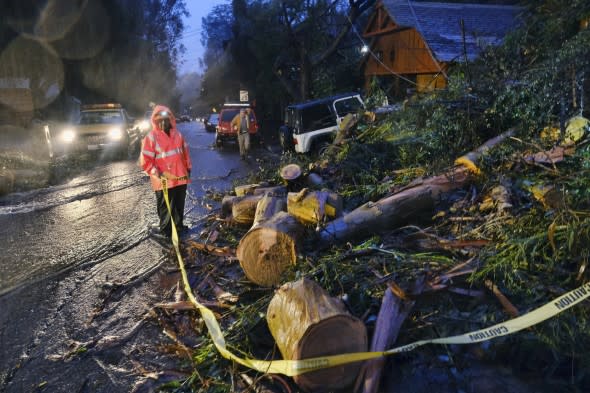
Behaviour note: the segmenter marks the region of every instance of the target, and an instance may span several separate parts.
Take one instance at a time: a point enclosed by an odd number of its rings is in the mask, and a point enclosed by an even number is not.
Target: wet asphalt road
[[[0,246],[3,252],[0,268],[0,295],[28,282],[38,280],[72,267],[97,263],[128,251],[146,241],[148,233],[147,228],[158,220],[155,211],[155,198],[147,177],[140,170],[134,160],[108,162],[78,176],[64,184],[44,189],[9,195],[0,199]],[[247,174],[253,159],[245,163],[239,160],[237,146],[229,145],[220,150],[213,147],[214,134],[205,132],[202,122],[180,123],[179,128],[189,143],[193,162],[192,183],[188,189],[186,213],[187,222],[196,221],[208,211],[202,205],[203,196],[208,189],[224,190],[230,187],[233,178]]]
[[[0,199],[0,239],[2,254],[0,267],[0,391],[129,391],[131,382],[136,376],[131,363],[125,363],[130,351],[116,350],[106,359],[96,356],[89,356],[71,361],[65,354],[79,343],[90,342],[133,332],[146,312],[146,299],[157,299],[158,295],[144,285],[145,277],[153,281],[152,273],[160,268],[169,255],[160,245],[148,236],[148,227],[157,221],[155,198],[148,179],[139,169],[135,160],[107,162],[78,175],[66,183],[44,189],[8,195]],[[213,146],[214,134],[205,132],[202,122],[180,123],[179,128],[189,143],[193,162],[192,183],[189,187],[185,215],[187,225],[193,223],[196,231],[200,219],[210,211],[203,198],[207,190],[224,191],[230,189],[235,178],[244,176],[254,169],[256,155],[272,154],[260,147],[252,150],[252,158],[245,162],[240,161],[237,146],[231,144],[219,150]],[[110,288],[109,294],[120,296],[100,318],[92,318],[93,313]],[[141,355],[147,355],[151,349],[145,347]],[[120,294],[112,288],[123,288]]]

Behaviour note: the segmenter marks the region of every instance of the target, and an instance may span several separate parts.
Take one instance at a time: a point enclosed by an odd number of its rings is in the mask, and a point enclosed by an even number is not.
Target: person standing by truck
[[[237,137],[239,146],[240,156],[244,161],[249,151],[250,139],[249,133],[250,123],[248,109],[242,108],[239,113],[232,119],[231,124],[232,130],[237,131]]]
[[[190,175],[192,166],[188,146],[182,135],[176,128],[176,120],[169,108],[157,104],[152,112],[151,121],[153,128],[143,140],[140,161],[140,165],[143,171],[149,175],[152,188],[155,192],[157,211],[159,219],[159,234],[171,238],[172,228],[171,218],[173,219],[178,231],[183,232],[188,228],[183,224],[183,220],[187,186],[190,181]],[[172,216],[170,215],[164,198],[162,182],[165,177]]]

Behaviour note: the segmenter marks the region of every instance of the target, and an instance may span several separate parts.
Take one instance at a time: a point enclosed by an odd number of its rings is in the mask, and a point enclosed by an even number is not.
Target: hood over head
[[[158,124],[157,119],[163,117],[161,116],[166,116],[170,119],[170,123],[172,127],[172,129],[176,129],[176,120],[171,110],[167,107],[163,105],[156,105],[152,113],[151,118],[152,127],[158,130],[163,131]]]

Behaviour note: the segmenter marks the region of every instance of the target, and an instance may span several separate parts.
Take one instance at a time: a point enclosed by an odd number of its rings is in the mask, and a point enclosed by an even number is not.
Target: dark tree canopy
[[[358,19],[374,4],[375,0],[288,0],[283,1],[243,0],[233,0],[231,4],[216,7],[203,21],[202,43],[208,46],[203,63],[207,68],[203,84],[204,99],[212,106],[223,102],[225,98],[236,99],[239,89],[247,89],[262,111],[275,116],[285,104],[339,91],[355,89],[361,83],[359,66],[361,41],[354,29],[360,30],[361,26],[354,26]]]

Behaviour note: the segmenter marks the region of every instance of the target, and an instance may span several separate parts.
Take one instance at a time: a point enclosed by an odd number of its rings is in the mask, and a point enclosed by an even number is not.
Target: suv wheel
[[[313,144],[313,146],[312,150],[315,155],[320,156],[324,155],[324,154],[328,149],[331,145],[331,143],[325,140],[323,141],[319,141]]]

